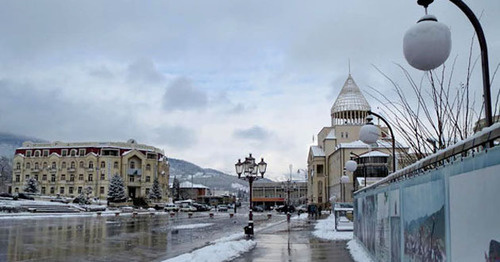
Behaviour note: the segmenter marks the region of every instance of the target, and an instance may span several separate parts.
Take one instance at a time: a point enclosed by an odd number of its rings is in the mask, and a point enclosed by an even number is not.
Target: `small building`
[[[272,206],[283,205],[288,202],[292,205],[296,206],[307,203],[307,182],[303,181],[291,182],[269,182],[257,181],[253,183],[252,192],[252,198],[253,206],[262,206],[266,209],[270,209]]]
[[[211,194],[210,192],[210,188],[207,187],[201,184],[194,184],[188,181],[185,181],[179,184],[179,195],[181,199],[197,199],[202,196],[207,196]]]

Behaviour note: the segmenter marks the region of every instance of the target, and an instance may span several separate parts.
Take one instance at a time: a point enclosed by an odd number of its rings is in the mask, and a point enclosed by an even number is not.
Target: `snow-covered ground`
[[[173,229],[192,229],[206,227],[213,225],[213,223],[200,223],[198,224],[192,224],[182,225],[174,226]]]
[[[189,253],[184,254],[164,261],[167,262],[190,262],[194,261],[205,262],[212,262],[227,261],[231,260],[252,249],[256,246],[256,242],[252,240],[238,240],[236,241],[230,241],[218,242],[214,244],[207,246]]]
[[[364,248],[356,239],[351,239],[347,244],[347,246],[353,259],[358,262],[373,262],[373,261]]]

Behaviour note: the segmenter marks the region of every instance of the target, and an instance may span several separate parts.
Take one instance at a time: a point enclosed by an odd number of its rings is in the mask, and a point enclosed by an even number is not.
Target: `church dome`
[[[339,95],[331,108],[332,124],[347,123],[355,123],[357,124],[364,123],[364,117],[366,116],[366,112],[372,110],[366,99],[363,95],[350,74],[349,75],[341,90]]]

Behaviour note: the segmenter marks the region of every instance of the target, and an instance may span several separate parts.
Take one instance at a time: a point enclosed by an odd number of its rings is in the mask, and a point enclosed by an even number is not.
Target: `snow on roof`
[[[336,139],[335,133],[335,129],[332,129],[329,133],[325,139]]]
[[[341,143],[337,146],[337,150],[339,148],[366,148],[370,146],[367,144],[366,144],[360,140],[356,140],[356,141],[345,143]],[[377,140],[376,145],[376,146],[371,145],[373,149],[374,148],[392,148],[392,143],[384,140]],[[398,146],[398,145],[399,144],[395,145]]]
[[[317,146],[311,146],[311,150],[314,157],[323,157],[325,156],[325,152],[324,151],[321,147]]]
[[[179,187],[182,188],[207,188],[207,189],[209,188],[204,185],[200,184],[194,184],[188,181],[183,181],[185,182],[180,183]]]
[[[383,179],[385,177],[368,177],[367,176],[366,181],[367,186],[375,183]],[[364,182],[365,178],[363,177],[357,177],[356,179],[358,183],[358,185],[364,186]]]
[[[360,155],[360,158],[367,157],[387,157],[390,155],[379,151],[370,151],[370,152]]]

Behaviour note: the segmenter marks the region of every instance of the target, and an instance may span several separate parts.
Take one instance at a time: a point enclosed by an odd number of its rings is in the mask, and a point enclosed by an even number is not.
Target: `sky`
[[[255,158],[263,157],[268,164],[267,178],[280,181],[290,172],[289,165],[293,164],[293,173],[307,165],[308,147],[313,144],[313,136],[330,123],[330,109],[350,71],[354,79],[376,112],[377,101],[365,93],[372,87],[383,92],[390,93],[391,85],[374,67],[379,69],[396,81],[405,82],[397,64],[405,66],[416,79],[422,78],[423,73],[408,66],[403,57],[402,40],[404,34],[425,12],[413,0],[361,1],[132,1],[41,1],[1,1],[0,18],[0,131],[55,141],[126,141],[133,137],[137,142],[162,148],[168,157],[178,158],[233,174],[236,161],[252,153]],[[448,0],[432,3],[428,11],[451,28],[453,45],[450,57],[458,59],[455,75],[463,75],[473,30],[465,15]],[[500,60],[500,0],[465,1],[480,18],[488,43],[491,75]],[[477,101],[481,101],[482,90],[480,68],[476,68],[471,82],[476,86]],[[497,94],[499,83],[494,80],[491,94]],[[478,57],[477,43],[473,48],[473,57]],[[456,77],[457,85],[464,77]]]

